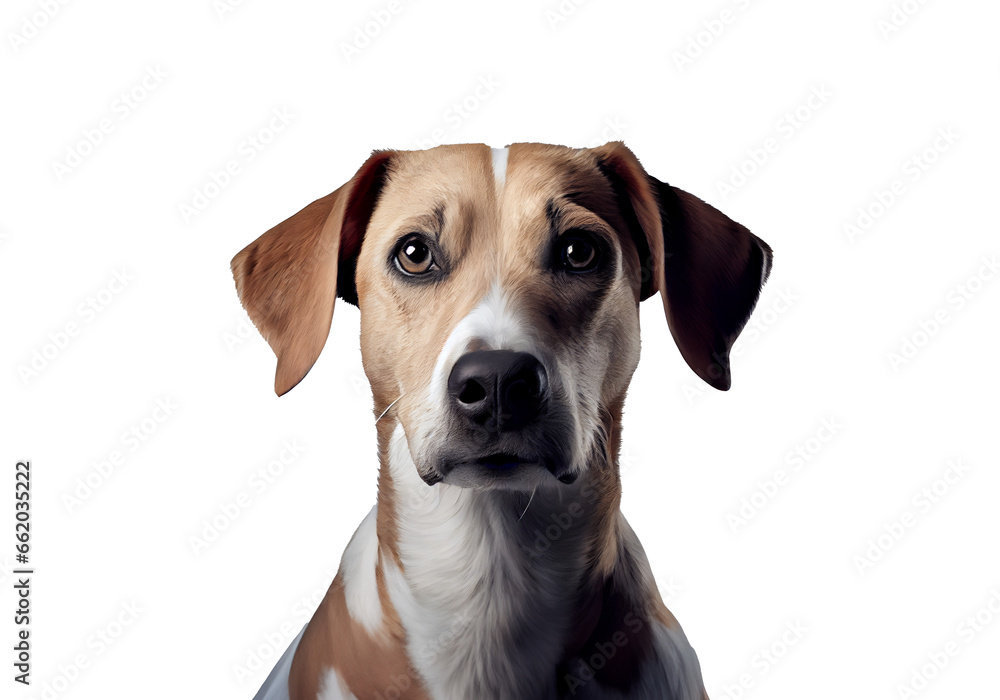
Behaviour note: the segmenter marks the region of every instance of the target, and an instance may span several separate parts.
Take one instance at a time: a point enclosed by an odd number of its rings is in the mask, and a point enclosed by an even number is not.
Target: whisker
[[[401,395],[395,400],[389,404],[386,408],[378,417],[375,422],[377,424],[380,419],[387,413],[392,406],[402,398],[403,394],[399,394]]]
[[[518,519],[518,523],[523,518],[527,511],[534,496],[537,489],[537,484],[533,489],[529,498],[529,500],[525,507],[525,508],[521,515]]]

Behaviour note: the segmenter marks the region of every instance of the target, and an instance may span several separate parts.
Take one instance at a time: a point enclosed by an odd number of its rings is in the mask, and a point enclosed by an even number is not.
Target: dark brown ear
[[[728,390],[731,384],[729,352],[750,315],[771,269],[772,251],[768,245],[745,228],[695,196],[660,181],[645,172],[633,154],[620,142],[613,142],[595,150],[601,168],[633,208],[634,215],[625,216],[642,227],[642,233],[637,242],[643,270],[643,282],[639,298],[644,299],[660,291],[671,333],[687,364],[707,383],[720,390]]]
[[[353,278],[358,252],[385,177],[392,151],[376,151],[347,183],[327,196],[313,202],[297,213],[266,232],[236,255],[231,264],[238,294],[249,316],[278,357],[274,391],[280,396],[295,386],[315,363],[328,337],[336,295],[356,305],[357,299]]]

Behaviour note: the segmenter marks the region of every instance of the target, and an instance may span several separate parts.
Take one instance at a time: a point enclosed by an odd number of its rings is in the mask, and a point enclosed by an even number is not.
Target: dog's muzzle
[[[436,464],[437,472],[451,482],[466,486],[528,483],[540,468],[568,484],[574,479],[568,460],[571,449],[568,415],[553,398],[550,379],[542,362],[533,354],[508,350],[477,350],[466,353],[455,362],[448,377],[447,387],[449,438],[441,447]]]

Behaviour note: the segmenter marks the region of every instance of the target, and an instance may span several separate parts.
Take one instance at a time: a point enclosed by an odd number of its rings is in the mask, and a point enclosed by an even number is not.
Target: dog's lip
[[[537,463],[534,459],[515,454],[499,452],[481,457],[476,460],[477,463],[490,469],[503,470],[511,469],[522,464]]]
[[[514,488],[522,490],[532,490],[545,481],[543,475],[547,473],[563,484],[572,484],[580,473],[555,461],[554,457],[547,458],[528,453],[500,452],[447,457],[441,460],[436,471],[440,476],[439,481],[457,486],[480,489],[487,488]],[[499,446],[489,446],[495,449]]]

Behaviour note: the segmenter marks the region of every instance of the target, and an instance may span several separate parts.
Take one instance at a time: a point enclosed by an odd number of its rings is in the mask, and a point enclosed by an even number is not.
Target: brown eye
[[[565,234],[560,243],[560,257],[563,267],[570,272],[586,272],[595,268],[599,260],[599,253],[594,241],[589,234],[581,233]]]
[[[410,275],[421,275],[430,271],[434,266],[434,261],[430,248],[418,237],[414,236],[404,240],[397,252],[395,257],[397,266],[403,273]]]

